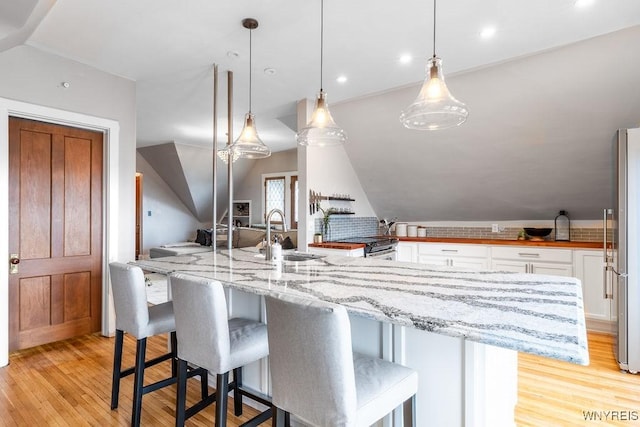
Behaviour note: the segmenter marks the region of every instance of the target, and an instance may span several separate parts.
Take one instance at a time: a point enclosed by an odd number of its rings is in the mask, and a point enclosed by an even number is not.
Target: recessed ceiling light
[[[400,56],[399,61],[402,64],[407,64],[411,63],[413,58],[412,55],[408,54],[404,54]]]
[[[276,73],[276,69],[269,67],[267,69],[266,67],[263,71],[265,75],[275,75]]]
[[[593,0],[576,0],[574,4],[576,8],[584,8],[592,5],[595,1]]]
[[[339,75],[336,80],[337,82],[342,84],[347,82],[347,77],[344,75]]]
[[[491,26],[490,27],[486,27],[481,30],[480,33],[481,38],[486,39],[488,39],[494,36],[496,32],[497,31],[495,27]]]

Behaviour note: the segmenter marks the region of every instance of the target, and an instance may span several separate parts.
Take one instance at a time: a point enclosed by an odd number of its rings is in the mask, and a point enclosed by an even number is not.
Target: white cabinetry
[[[404,242],[402,241],[397,243],[396,250],[396,257],[397,261],[408,262],[418,262],[418,243],[412,242]]]
[[[488,269],[489,250],[487,246],[474,244],[451,244],[429,243],[418,243],[418,262],[425,264],[430,264],[478,269]]]
[[[491,268],[494,270],[553,275],[562,276],[573,276],[573,258],[571,249],[563,249],[531,247],[502,247],[496,246],[491,248]]]
[[[614,323],[616,319],[614,299],[605,299],[604,292],[603,263],[603,254],[601,250],[575,250],[574,255],[575,275],[582,283],[584,310],[588,329],[598,331],[611,333],[614,329]]]

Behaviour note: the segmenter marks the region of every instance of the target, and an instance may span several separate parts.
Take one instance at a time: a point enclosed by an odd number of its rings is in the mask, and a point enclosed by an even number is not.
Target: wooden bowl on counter
[[[524,228],[526,234],[530,237],[530,240],[535,241],[540,241],[544,240],[544,238],[550,234],[553,229],[551,228],[528,228]]]

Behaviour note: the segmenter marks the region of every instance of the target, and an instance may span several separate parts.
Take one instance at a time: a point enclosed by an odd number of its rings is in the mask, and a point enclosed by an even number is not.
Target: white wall
[[[169,243],[181,242],[189,240],[194,241],[197,228],[209,228],[211,224],[203,224],[197,220],[166,183],[138,152],[136,156],[137,172],[143,173],[142,224],[142,254],[148,254],[150,248]]]
[[[300,203],[299,207],[301,215],[299,223],[299,239],[298,246],[299,250],[305,250],[307,244],[311,242],[314,231],[314,220],[319,214],[310,215],[308,206],[309,200],[309,190],[326,195],[337,194],[348,194],[356,201],[349,204],[357,217],[375,217],[376,215],[362,186],[360,180],[353,167],[350,159],[344,146],[330,146],[328,147],[299,147],[298,156]],[[301,100],[298,104],[298,126],[304,126],[313,109],[313,104],[308,100]],[[329,206],[326,201],[322,203],[323,208]]]
[[[21,102],[3,101],[4,114],[0,128],[4,130],[0,138],[0,201],[4,201],[4,208],[0,208],[0,226],[6,230],[8,214],[8,173],[6,160],[8,155],[7,120],[7,111],[27,111],[33,117],[45,120],[53,118],[76,125],[103,129],[107,132],[106,169],[109,175],[106,184],[106,222],[114,225],[105,236],[105,262],[107,256],[124,261],[134,259],[135,202],[135,82],[108,74],[85,65],[25,46],[20,46],[0,53],[0,97]],[[8,273],[6,263],[0,263],[0,366],[8,362],[8,322]],[[113,328],[112,307],[103,307],[103,332],[110,332]],[[0,239],[0,259],[8,260],[8,239]],[[104,286],[103,301],[109,303],[108,287]],[[71,86],[66,90],[59,84],[64,81],[69,82]]]

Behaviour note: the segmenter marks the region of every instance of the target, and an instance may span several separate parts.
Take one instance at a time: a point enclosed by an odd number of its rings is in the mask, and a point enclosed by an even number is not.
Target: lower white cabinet
[[[418,262],[426,264],[430,264],[475,269],[487,269],[489,266],[489,249],[486,245],[468,244],[450,244],[428,243],[418,243]]]
[[[407,242],[399,241],[396,247],[396,260],[404,262],[418,262],[418,243],[412,242]]]
[[[501,247],[495,246],[491,248],[491,269],[495,270],[563,276],[573,276],[573,258],[571,249],[562,249],[538,247],[531,247],[509,246]]]
[[[604,332],[613,332],[615,325],[616,318],[615,305],[615,300],[605,298],[603,271],[603,254],[601,250],[574,250],[575,277],[581,280],[583,292],[583,300],[586,320],[588,329]]]

